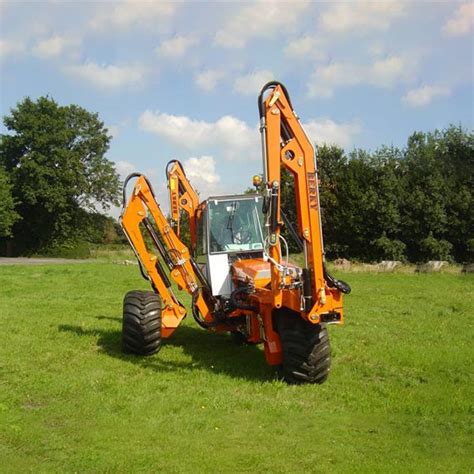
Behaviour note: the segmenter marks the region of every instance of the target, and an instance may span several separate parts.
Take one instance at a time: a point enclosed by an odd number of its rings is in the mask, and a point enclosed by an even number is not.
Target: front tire
[[[331,362],[331,355],[328,331],[324,324],[313,324],[305,320],[297,313],[284,309],[276,313],[275,318],[276,328],[280,337],[283,354],[282,375],[285,381],[290,384],[300,384],[304,383],[321,384],[326,380],[329,374]]]
[[[141,291],[137,290],[128,292],[124,298],[123,309],[122,342],[122,348],[125,353],[148,356],[158,352],[160,350],[162,342],[161,335],[161,298],[155,293],[151,291]]]

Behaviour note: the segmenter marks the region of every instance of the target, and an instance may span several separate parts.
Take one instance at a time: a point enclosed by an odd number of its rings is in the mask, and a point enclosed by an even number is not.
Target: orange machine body
[[[285,88],[279,83],[269,83],[262,91],[259,100],[264,165],[262,197],[266,211],[263,226],[265,236],[261,249],[249,255],[242,253],[229,254],[229,283],[232,292],[231,296],[216,295],[208,280],[212,265],[206,269],[195,260],[200,240],[198,227],[203,220],[210,219],[207,200],[200,204],[198,195],[191,185],[180,163],[175,160],[169,163],[166,169],[170,202],[170,220],[166,219],[155,199],[152,188],[144,176],[139,174],[129,201],[124,206],[121,222],[146,276],[162,300],[162,336],[169,337],[187,313],[174,294],[166,275],[169,274],[178,287],[193,296],[193,315],[203,327],[215,331],[240,331],[250,343],[264,343],[266,359],[270,365],[282,363],[281,341],[272,321],[276,310],[285,309],[315,325],[325,322],[339,324],[343,322],[342,291],[338,281],[328,275],[325,269],[317,172],[314,149],[293,109]],[[286,243],[280,233],[283,225],[280,197],[282,168],[288,170],[294,176],[297,223],[295,231],[303,252],[304,264],[302,268],[289,264],[282,256]],[[191,237],[191,250],[182,243],[180,222],[182,211],[188,215]],[[143,235],[145,228],[158,252],[150,251]]]

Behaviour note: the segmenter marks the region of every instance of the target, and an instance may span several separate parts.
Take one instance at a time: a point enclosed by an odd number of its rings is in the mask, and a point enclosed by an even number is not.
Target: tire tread
[[[156,293],[149,291],[134,290],[129,292],[125,295],[123,307],[122,342],[122,349],[125,353],[148,356],[157,353],[161,347],[161,299]]]
[[[300,314],[284,308],[275,313],[275,325],[280,337],[283,354],[282,375],[285,381],[290,384],[314,383],[321,384],[327,379],[330,371],[331,359],[329,336],[326,326],[322,324],[315,325],[301,318]]]

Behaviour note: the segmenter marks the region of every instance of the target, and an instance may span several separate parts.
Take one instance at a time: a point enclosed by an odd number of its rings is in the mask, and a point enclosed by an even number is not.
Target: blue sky
[[[256,97],[262,85],[269,79],[278,79],[288,87],[295,109],[315,143],[336,143],[349,150],[355,147],[374,149],[383,144],[402,146],[413,130],[432,130],[454,123],[473,128],[473,44],[474,2],[361,2],[181,2],[141,1],[78,2],[68,1],[0,1],[0,83],[2,116],[26,95],[34,98],[48,94],[61,104],[75,103],[99,114],[114,137],[108,155],[122,175],[135,170],[147,173],[165,200],[164,165],[171,159],[180,159],[201,196],[242,191],[261,168]]]

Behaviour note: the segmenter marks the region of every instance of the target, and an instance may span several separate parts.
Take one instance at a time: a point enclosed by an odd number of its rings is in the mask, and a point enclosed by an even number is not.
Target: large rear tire
[[[321,384],[326,380],[329,374],[331,362],[331,355],[328,331],[324,324],[313,324],[301,318],[300,314],[284,309],[277,312],[275,316],[275,324],[280,337],[283,354],[283,360],[281,371],[284,380],[290,384],[300,384],[304,383]]]
[[[162,341],[161,336],[161,299],[157,294],[151,291],[141,291],[137,290],[128,292],[124,298],[123,311],[122,340],[122,346],[123,352],[132,354],[149,356],[160,351]]]

